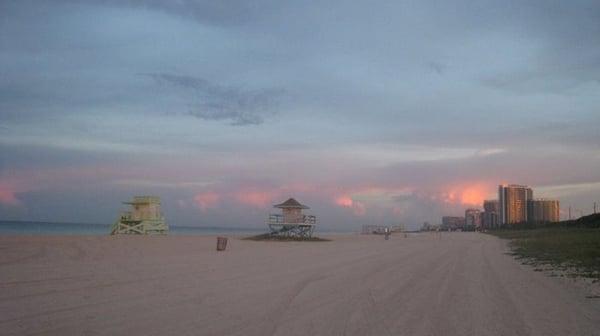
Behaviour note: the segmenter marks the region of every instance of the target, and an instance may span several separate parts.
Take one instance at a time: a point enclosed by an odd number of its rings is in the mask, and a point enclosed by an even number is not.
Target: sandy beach
[[[0,236],[0,334],[5,335],[445,335],[600,335],[600,299],[586,298],[586,290],[563,279],[551,277],[519,263],[506,253],[506,242],[484,234],[472,233],[445,233],[440,237],[430,234],[416,234],[406,238],[394,236],[387,242],[380,236],[334,236],[332,242],[265,242],[245,241],[230,237],[227,252],[215,252],[215,237],[201,236],[87,236]]]

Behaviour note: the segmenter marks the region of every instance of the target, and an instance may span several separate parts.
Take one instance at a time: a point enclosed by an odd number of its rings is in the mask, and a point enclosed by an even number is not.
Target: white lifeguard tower
[[[120,234],[167,234],[169,229],[160,211],[160,198],[155,196],[135,196],[132,201],[123,203],[132,206],[131,211],[122,212],[119,219],[113,225],[111,231],[111,235]]]
[[[282,209],[282,214],[270,214],[267,223],[269,227],[271,235],[277,236],[308,238],[312,237],[313,230],[316,224],[316,216],[303,214],[301,210],[309,209],[309,207],[301,204],[293,198],[291,198],[280,204],[274,205],[274,208]]]

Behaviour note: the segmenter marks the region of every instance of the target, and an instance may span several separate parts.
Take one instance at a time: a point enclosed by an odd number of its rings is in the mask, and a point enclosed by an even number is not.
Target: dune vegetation
[[[530,224],[514,226],[518,228],[506,228],[490,231],[490,233],[499,237],[511,240],[510,245],[515,256],[522,259],[526,263],[538,266],[550,266],[554,269],[564,271],[563,274],[570,276],[580,276],[592,278],[600,282],[600,214],[580,217],[576,220],[542,224]]]

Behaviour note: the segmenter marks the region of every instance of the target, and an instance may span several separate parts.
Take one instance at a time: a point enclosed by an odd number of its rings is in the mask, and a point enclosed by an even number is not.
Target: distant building
[[[527,205],[528,201],[533,199],[533,190],[527,186],[519,185],[499,185],[499,202],[500,212],[499,219],[501,225],[507,225],[526,222],[528,221],[528,216]]]
[[[528,218],[529,222],[556,222],[560,221],[559,209],[560,209],[558,200],[539,199],[535,200],[528,200]]]
[[[481,215],[481,211],[478,209],[467,209],[465,212],[465,226],[469,228],[475,228],[480,229],[482,225]]]
[[[463,217],[448,216],[444,216],[443,218],[442,216],[442,228],[447,230],[448,229],[452,230],[463,229],[465,225],[465,218]]]
[[[498,200],[484,200],[483,207],[485,212],[494,212],[498,213],[500,209]]]
[[[404,231],[404,226],[402,225],[398,225],[390,227],[391,226],[381,225],[363,225],[362,228],[362,234],[384,234],[387,232],[400,232]]]
[[[495,228],[499,226],[499,200],[485,200],[483,204],[484,210],[482,214],[482,227],[487,229],[491,228]]]

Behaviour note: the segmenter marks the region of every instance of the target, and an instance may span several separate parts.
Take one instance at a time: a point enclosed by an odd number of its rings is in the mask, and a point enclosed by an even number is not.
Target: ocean
[[[14,221],[0,221],[0,235],[109,235],[111,224],[68,223],[42,222]],[[253,235],[267,232],[267,228],[234,228],[212,227],[198,227],[170,226],[169,234],[174,235],[217,235],[221,234],[238,235]]]

